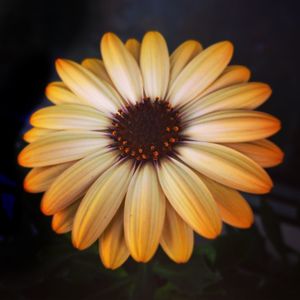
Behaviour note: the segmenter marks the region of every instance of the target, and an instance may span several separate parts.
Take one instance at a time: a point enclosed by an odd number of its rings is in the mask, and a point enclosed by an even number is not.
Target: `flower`
[[[44,192],[41,204],[42,213],[53,216],[52,227],[58,233],[72,232],[72,242],[77,249],[85,249],[99,239],[99,251],[102,262],[108,268],[114,269],[122,265],[130,255],[138,262],[147,262],[153,257],[159,245],[174,262],[181,263],[188,261],[193,251],[194,232],[208,239],[216,238],[221,232],[223,222],[239,228],[248,228],[253,222],[253,212],[239,191],[256,194],[269,193],[273,183],[264,168],[275,166],[282,161],[283,153],[275,144],[266,139],[281,129],[279,120],[268,114],[254,110],[269,98],[272,89],[265,83],[249,82],[250,72],[246,67],[237,65],[228,66],[233,54],[233,45],[227,41],[217,43],[205,49],[197,41],[189,40],[180,45],[170,56],[164,37],[159,32],[147,32],[141,43],[131,38],[124,44],[114,33],[106,33],[101,40],[102,59],[86,59],[80,65],[70,60],[58,59],[55,65],[62,82],[51,82],[46,89],[46,95],[54,105],[39,110],[30,117],[32,127],[23,137],[29,144],[19,154],[19,164],[32,169],[24,180],[24,188],[31,193]]]

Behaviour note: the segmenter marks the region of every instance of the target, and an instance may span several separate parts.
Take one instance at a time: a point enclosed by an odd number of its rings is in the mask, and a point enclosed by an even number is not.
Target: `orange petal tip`
[[[72,237],[72,243],[75,248],[79,250],[83,250],[87,248],[87,247],[84,243],[84,242],[79,240],[73,236]]]
[[[232,42],[228,40],[226,40],[216,43],[220,46],[225,47],[223,48],[228,48],[228,50],[233,51],[233,49],[234,47]]]
[[[58,58],[55,60],[55,67],[58,68],[62,68],[68,64],[69,64],[70,61],[66,59]]]
[[[47,96],[48,95],[52,85],[52,83],[48,83],[50,84],[47,84],[44,90],[45,95]]]
[[[63,62],[63,59],[62,58],[58,58],[55,60],[55,64],[59,64]]]
[[[102,37],[103,42],[104,40],[108,40],[113,38],[117,38],[116,34],[115,34],[112,32],[106,32]]]
[[[44,202],[45,202],[43,198],[40,205],[40,209],[43,214],[47,216],[50,216],[54,214],[54,212],[49,209],[50,208],[46,206]]]
[[[26,164],[26,160],[24,158],[24,151],[23,153],[24,148],[19,154],[17,157],[17,161],[19,165],[23,167],[27,167]]]
[[[30,192],[30,187],[29,189],[28,181],[27,183],[25,179],[23,182],[23,188],[26,192]]]

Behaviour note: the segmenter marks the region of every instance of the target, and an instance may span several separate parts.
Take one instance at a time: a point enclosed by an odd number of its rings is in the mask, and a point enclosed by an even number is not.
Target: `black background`
[[[300,16],[296,1],[270,1],[206,0],[199,1],[159,0],[137,1],[133,0],[85,1],[32,1],[1,0],[0,5],[0,115],[1,150],[0,177],[0,299],[117,299],[156,297],[158,299],[251,299],[280,299],[288,297],[295,300],[299,295],[299,232],[300,186],[299,182],[300,154],[299,44]],[[157,256],[161,261],[162,269],[150,264],[150,271],[131,262],[121,271],[114,272],[104,271],[98,259],[95,249],[82,253],[73,250],[67,237],[57,236],[51,232],[49,218],[43,217],[39,210],[40,195],[28,195],[22,191],[22,179],[26,171],[17,166],[16,155],[24,145],[22,135],[28,126],[28,117],[37,107],[45,104],[44,89],[47,83],[55,79],[54,60],[58,57],[65,57],[79,61],[86,57],[99,57],[99,41],[103,33],[109,31],[115,32],[124,40],[131,37],[141,38],[145,32],[153,29],[158,30],[166,37],[170,52],[180,43],[187,39],[198,39],[205,47],[215,42],[227,39],[234,43],[235,49],[233,63],[246,65],[252,70],[252,81],[261,81],[269,83],[273,90],[272,98],[260,108],[282,119],[283,130],[273,138],[285,151],[285,159],[282,165],[270,171],[275,183],[274,191],[266,198],[250,198],[257,214],[257,224],[249,231],[229,230],[226,236],[217,241],[200,245],[199,256],[195,256],[187,267],[178,267],[168,263],[160,252]],[[171,278],[162,271],[164,267],[172,274]],[[212,277],[206,278],[202,273],[210,273]]]

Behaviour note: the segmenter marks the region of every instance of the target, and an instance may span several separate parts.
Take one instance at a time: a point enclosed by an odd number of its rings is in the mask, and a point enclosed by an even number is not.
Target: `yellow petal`
[[[63,82],[51,82],[51,83],[47,85],[45,92],[46,96],[49,100],[55,104],[76,103],[81,103],[85,101],[76,95],[69,89],[67,87]]]
[[[227,187],[207,178],[208,177],[201,176],[201,178],[207,186],[211,192],[217,204],[220,211],[221,217],[224,222],[238,228],[249,228],[253,223],[254,219],[253,212],[251,208],[248,203],[240,193],[233,189]]]
[[[202,51],[202,46],[198,41],[192,40],[187,40],[176,48],[174,52],[171,54],[170,59],[170,86],[179,74],[190,61],[197,55]]]
[[[80,200],[76,201],[76,202],[62,210],[55,214],[54,215],[52,219],[52,228],[56,233],[61,234],[66,233],[72,230],[73,223],[75,216],[76,213],[80,203]]]
[[[56,132],[55,130],[40,128],[32,128],[26,132],[25,133],[23,136],[23,138],[26,142],[31,143],[38,140],[39,139],[55,132]]]
[[[112,82],[105,68],[103,61],[99,59],[91,58],[86,58],[88,59],[84,59],[81,64],[84,67],[90,71],[96,76],[102,80],[106,81],[107,82],[112,85]]]
[[[227,41],[217,43],[200,52],[182,71],[170,86],[167,98],[173,105],[182,105],[194,99],[204,91],[223,71],[231,59],[233,52],[233,47],[231,43]]]
[[[102,149],[108,145],[109,141],[104,135],[99,132],[87,131],[60,131],[39,139],[36,141],[26,146],[20,153],[18,157],[18,161],[21,166],[28,167],[42,167],[62,163],[79,159],[98,150]]]
[[[122,42],[115,34],[111,33],[107,33],[102,37],[101,44],[101,51],[103,59],[106,69],[118,91],[123,97],[123,98],[132,103],[139,101],[143,98],[143,88],[142,77],[137,63],[135,59],[131,54],[126,48]]]
[[[73,203],[86,193],[88,189],[101,174],[115,162],[117,156],[116,152],[97,151],[98,152],[87,157],[75,163],[58,177],[56,179],[44,195],[41,204],[41,209],[45,215],[50,215],[58,212]]]
[[[125,201],[124,216],[124,226],[126,243],[133,258],[139,262],[146,262],[150,260],[156,251],[160,240],[165,214],[165,197],[159,184],[155,170],[152,163],[147,163],[138,168],[131,181],[128,190]]]
[[[88,247],[99,238],[113,218],[123,201],[134,169],[131,160],[124,161],[120,161],[114,165],[100,176],[90,188],[83,199],[76,214],[72,232],[72,240],[75,247],[79,249],[84,249]]]
[[[246,82],[250,79],[251,72],[250,71],[247,67],[239,65],[231,65],[227,67],[226,67],[222,74],[206,89],[201,94],[199,97],[203,97],[208,94],[209,94],[218,90],[229,86]]]
[[[140,48],[141,46],[139,41],[133,38],[126,40],[125,46],[128,50],[133,56],[136,60],[138,64],[139,63],[140,57]]]
[[[94,130],[103,130],[107,128],[111,123],[109,119],[102,113],[94,108],[85,105],[75,104],[60,104],[62,105],[51,106],[41,109],[32,114],[30,119],[30,123],[34,126],[42,128],[62,130],[63,129],[71,129]]]
[[[264,169],[248,157],[236,151],[225,146],[211,143],[199,142],[190,142],[183,146],[178,148],[179,157],[192,168],[212,179],[224,185],[246,192],[257,194],[261,194],[268,193],[272,187],[272,181]]]
[[[281,125],[278,119],[266,113],[256,111],[240,110],[226,110],[208,114],[195,119],[189,122],[189,125],[182,132],[191,138],[199,141],[203,141],[221,143],[229,143],[253,141],[265,138],[271,136],[280,130]]]
[[[69,162],[65,163],[52,166],[46,167],[33,168],[26,176],[24,180],[24,189],[29,192],[34,193],[38,193],[46,191],[51,185],[56,178],[64,171],[68,168],[73,165],[74,162]]]
[[[106,82],[97,77],[91,72],[82,66],[70,60],[56,59],[56,68],[59,75],[66,85],[77,95],[82,99],[83,104],[89,105],[107,113],[111,113],[117,111],[123,103],[122,100],[115,90]]]
[[[268,140],[260,140],[251,142],[243,143],[233,143],[223,144],[226,146],[234,149],[244,154],[249,157],[260,165],[265,168],[273,167],[279,164],[283,161],[284,154],[280,148],[272,142]]]
[[[190,120],[212,112],[223,110],[234,109],[247,109],[251,110],[256,108],[265,102],[270,96],[272,91],[269,85],[262,83],[250,82],[252,83],[246,83],[234,85],[219,90],[199,99],[198,101],[194,101],[193,104],[183,111],[184,117],[185,119]]]
[[[207,238],[214,238],[220,234],[222,225],[221,220],[217,206],[210,192],[206,186],[196,174],[191,169],[175,159],[171,158],[162,160],[158,168],[158,174],[160,183],[165,194],[172,206],[183,220],[193,229],[199,234]]]
[[[129,256],[129,251],[126,245],[124,235],[124,228],[123,224],[124,214],[123,208],[121,207],[105,230],[101,237],[99,241],[99,251],[100,257],[102,262],[105,267],[113,270],[119,267],[126,261]]]
[[[142,41],[140,61],[141,69],[143,77],[145,94],[152,99],[159,98],[164,100],[167,89],[169,81],[169,74],[170,70],[169,61],[169,55],[167,45],[165,39],[159,32],[151,31],[146,33]]]
[[[162,234],[160,243],[162,247],[165,252],[171,259],[177,263],[183,263],[187,262],[190,258],[192,254],[194,243],[194,236],[193,231],[182,219],[176,212],[171,205],[167,201],[166,214],[165,221]]]

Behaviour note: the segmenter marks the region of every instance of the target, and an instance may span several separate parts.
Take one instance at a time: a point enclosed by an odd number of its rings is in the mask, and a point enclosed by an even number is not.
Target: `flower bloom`
[[[24,188],[31,193],[44,192],[40,208],[45,215],[52,215],[52,227],[58,233],[72,232],[72,242],[77,249],[85,249],[98,240],[101,260],[106,267],[114,269],[123,264],[129,256],[139,262],[148,262],[153,256],[160,245],[173,262],[182,263],[188,261],[193,251],[194,232],[208,239],[216,238],[221,232],[223,222],[239,228],[248,228],[253,222],[253,212],[239,191],[256,194],[269,193],[273,183],[264,168],[275,166],[282,161],[283,153],[275,144],[266,139],[280,130],[280,121],[267,113],[254,111],[270,97],[271,90],[267,83],[249,82],[250,72],[245,66],[229,65],[233,52],[233,45],[227,41],[217,43],[204,50],[198,41],[190,40],[183,43],[170,55],[164,38],[159,32],[147,32],[141,43],[131,38],[124,44],[114,33],[106,33],[101,40],[102,59],[86,59],[80,64],[69,60],[57,59],[56,64],[57,72],[62,81],[49,83],[45,94],[54,105],[36,111],[30,118],[31,128],[23,137],[29,144],[19,154],[19,164],[32,169],[24,180]]]

